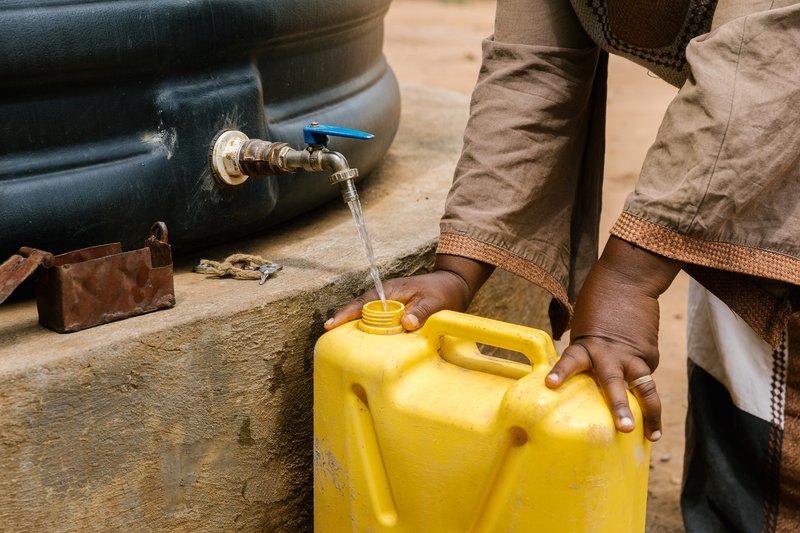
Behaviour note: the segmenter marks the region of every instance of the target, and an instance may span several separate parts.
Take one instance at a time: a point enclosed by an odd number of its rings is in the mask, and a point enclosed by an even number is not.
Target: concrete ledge
[[[284,265],[284,270],[261,287],[256,282],[208,279],[190,271],[200,255],[176,263],[176,308],[62,336],[39,327],[34,301],[0,306],[0,529],[12,531],[145,530],[193,531],[210,530],[310,531],[312,522],[312,353],[326,316],[369,286],[367,270],[347,206],[337,203],[255,238],[203,252],[204,257],[220,259],[235,251],[258,254]],[[366,220],[384,278],[410,274],[430,268],[443,203],[460,149],[468,108],[465,96],[405,85],[400,132],[383,164],[361,186]],[[476,300],[471,312],[541,327],[545,325],[548,296],[511,275],[497,272]]]

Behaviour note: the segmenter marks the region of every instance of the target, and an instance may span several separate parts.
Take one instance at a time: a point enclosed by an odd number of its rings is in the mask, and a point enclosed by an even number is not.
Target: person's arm
[[[464,136],[464,148],[456,168],[440,226],[439,253],[464,256],[495,265],[546,289],[555,299],[550,308],[554,336],[560,337],[567,325],[576,293],[596,258],[603,164],[606,58],[584,32],[568,0],[529,1],[499,0],[495,34],[483,42],[483,63],[473,94],[470,117]]]
[[[800,106],[800,70],[796,67],[800,48],[800,4],[767,9],[761,3],[733,2],[735,8],[716,11],[713,31],[692,40],[685,51],[691,75],[670,104],[643,166],[634,192],[626,200],[623,213],[611,229],[613,235],[651,251],[684,263],[686,272],[725,303],[763,339],[777,348],[790,309],[781,290],[773,294],[768,288],[777,281],[800,286],[800,203],[797,198],[800,185],[798,110]]]
[[[620,431],[631,431],[633,424],[625,393],[625,384],[650,374],[658,364],[658,296],[669,286],[680,267],[715,292],[768,342],[779,343],[782,325],[765,318],[779,316],[785,302],[776,299],[771,310],[759,285],[747,276],[798,283],[800,239],[796,230],[798,218],[796,156],[796,116],[786,111],[800,103],[795,55],[800,44],[800,5],[741,16],[692,41],[686,52],[692,75],[671,104],[646,159],[634,193],[630,195],[600,261],[592,269],[577,300],[571,334],[572,342],[545,382],[555,388],[575,373],[591,370],[597,378]],[[631,389],[643,411],[645,436],[655,441],[661,436],[660,405],[654,380]],[[760,312],[753,312],[752,301],[761,301]]]
[[[593,371],[613,415],[615,424],[619,431],[630,432],[634,427],[633,418],[627,401],[626,384],[650,374],[656,369],[659,360],[658,343],[659,311],[658,298],[669,286],[681,268],[681,263],[650,252],[612,236],[609,240],[600,258],[590,272],[577,300],[570,335],[571,342],[546,379],[546,385],[555,389],[573,375],[582,372]],[[654,441],[661,437],[661,406],[654,380],[631,389],[643,412],[644,432],[647,438]]]

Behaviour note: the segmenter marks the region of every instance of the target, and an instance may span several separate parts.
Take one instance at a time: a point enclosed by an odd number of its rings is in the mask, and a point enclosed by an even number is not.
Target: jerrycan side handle
[[[539,365],[552,366],[558,358],[549,335],[541,330],[462,313],[444,310],[433,314],[421,329],[418,335],[437,340],[444,336],[450,336],[521,353],[530,361],[532,367]],[[479,355],[469,355],[459,354],[457,361],[443,352],[442,357],[449,362],[465,368],[496,374],[515,379],[522,377],[517,369],[520,365],[509,361],[507,365]]]

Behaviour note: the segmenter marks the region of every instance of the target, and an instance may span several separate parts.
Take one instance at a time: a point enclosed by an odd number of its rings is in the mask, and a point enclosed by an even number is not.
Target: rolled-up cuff
[[[730,243],[705,240],[684,235],[628,213],[623,213],[610,230],[611,234],[658,254],[672,259],[705,267],[734,272],[783,281],[800,286],[800,260],[786,255],[766,250]]]
[[[774,347],[780,343],[780,335],[793,308],[787,299],[776,297],[761,287],[753,278],[764,278],[800,286],[800,259],[775,252],[731,243],[710,241],[688,236],[627,213],[623,213],[610,230],[611,234],[657,254],[686,263],[684,270],[726,304],[753,328],[758,335]]]
[[[442,233],[435,253],[460,256],[488,263],[519,276],[547,290],[553,297],[554,301],[550,306],[549,313],[554,337],[559,339],[567,328],[573,312],[573,308],[568,299],[566,288],[544,269],[534,263],[500,247],[462,235],[450,233]]]

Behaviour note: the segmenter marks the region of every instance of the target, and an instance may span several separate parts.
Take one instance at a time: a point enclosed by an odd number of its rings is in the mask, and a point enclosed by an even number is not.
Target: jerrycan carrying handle
[[[549,337],[545,332],[536,329],[471,315],[445,310],[433,314],[426,322],[419,334],[432,339],[438,339],[444,336],[458,337],[479,343],[521,353],[530,361],[532,367],[539,365],[553,365],[557,357]],[[465,368],[495,374],[514,379],[518,379],[529,372],[525,366],[511,361],[506,361],[479,355],[466,354],[462,352],[455,356],[443,350],[442,357],[449,362]]]

